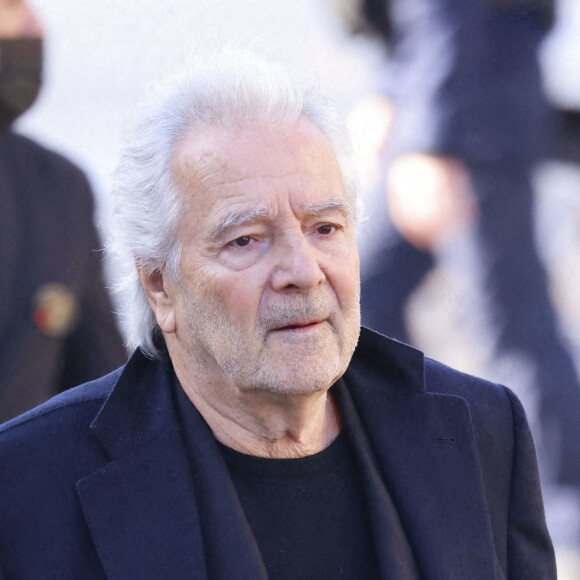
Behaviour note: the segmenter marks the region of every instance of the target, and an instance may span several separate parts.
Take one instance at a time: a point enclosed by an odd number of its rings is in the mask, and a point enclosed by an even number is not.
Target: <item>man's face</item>
[[[168,345],[183,356],[185,368],[192,364],[210,384],[228,384],[241,391],[259,390],[287,394],[302,394],[328,389],[345,371],[356,345],[360,328],[359,291],[359,264],[353,215],[346,197],[337,160],[326,138],[310,121],[302,119],[289,130],[275,132],[258,126],[245,132],[208,128],[203,135],[188,135],[177,148],[173,166],[174,179],[187,204],[178,232],[183,247],[180,281],[165,284],[173,309],[175,331]]]
[[[28,3],[23,0],[0,0],[0,38],[36,38],[42,36],[42,28],[36,15]]]

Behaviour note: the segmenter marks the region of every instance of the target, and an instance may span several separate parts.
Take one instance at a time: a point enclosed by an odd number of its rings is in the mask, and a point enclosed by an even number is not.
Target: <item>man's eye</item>
[[[331,224],[325,224],[323,225],[318,227],[317,230],[318,233],[324,235],[328,235],[332,233],[336,230],[336,226]]]
[[[230,242],[230,245],[236,247],[245,247],[249,245],[253,242],[253,240],[251,236],[242,236]]]

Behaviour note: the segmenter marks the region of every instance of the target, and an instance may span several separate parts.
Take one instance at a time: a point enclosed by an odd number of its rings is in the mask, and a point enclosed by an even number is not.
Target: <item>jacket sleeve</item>
[[[508,518],[507,552],[508,556],[508,578],[513,579],[525,578],[531,580],[555,580],[557,576],[554,552],[546,525],[535,448],[523,407],[515,395],[506,389],[512,408],[514,440],[511,485]]]

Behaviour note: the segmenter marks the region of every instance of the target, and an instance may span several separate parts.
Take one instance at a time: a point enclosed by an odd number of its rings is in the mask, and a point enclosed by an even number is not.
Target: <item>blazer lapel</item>
[[[186,443],[192,463],[194,483],[199,499],[198,505],[206,550],[206,561],[209,577],[213,580],[267,580],[267,572],[258,547],[215,439],[209,427],[178,384],[177,384],[177,396],[181,401],[179,416],[187,434]]]
[[[77,482],[77,491],[87,523],[108,578],[123,580],[127,578],[202,579],[207,578],[199,517],[191,473],[175,416],[168,380],[168,369],[136,353],[129,362],[110,396],[92,426],[97,438],[112,458],[110,464]]]
[[[365,354],[354,358],[344,378],[381,470],[384,481],[397,509],[422,575],[425,579],[469,578],[473,580],[488,580],[495,577],[496,561],[488,510],[473,429],[467,405],[460,397],[426,393],[423,379],[424,363],[422,354],[404,345],[362,332],[359,352]]]
[[[376,458],[344,381],[340,380],[332,389],[339,406],[344,431],[353,448],[358,467],[359,475],[363,484],[366,501],[369,507],[372,532],[382,580],[419,580],[420,576],[418,571],[417,564],[398,511],[388,490],[384,483]]]

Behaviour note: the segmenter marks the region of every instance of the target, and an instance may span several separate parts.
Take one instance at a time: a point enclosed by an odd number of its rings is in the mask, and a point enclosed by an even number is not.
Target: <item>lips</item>
[[[311,320],[303,322],[293,322],[289,324],[272,329],[276,331],[295,330],[306,329],[317,325],[325,321],[322,319],[318,319],[316,320]]]

